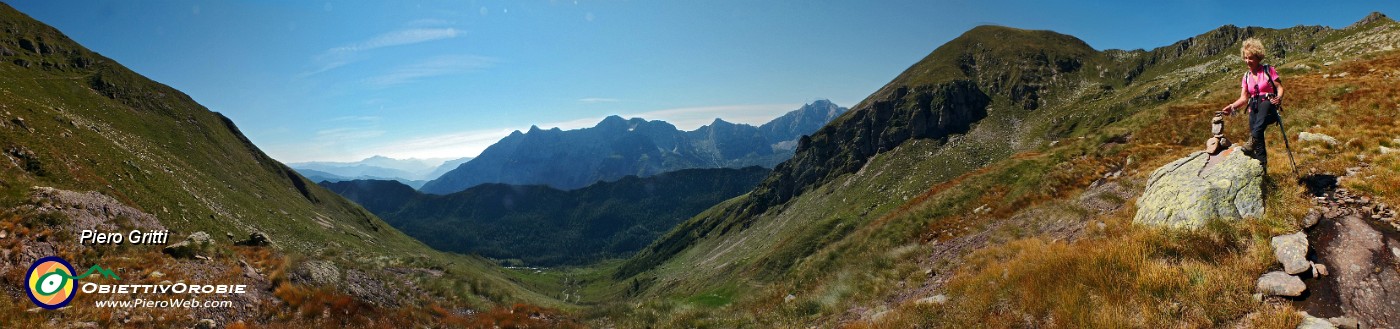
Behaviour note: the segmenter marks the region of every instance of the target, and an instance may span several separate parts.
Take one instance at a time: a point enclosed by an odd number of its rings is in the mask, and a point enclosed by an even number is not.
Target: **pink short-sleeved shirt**
[[[1271,75],[1276,82],[1279,77],[1273,66],[1267,66],[1266,70],[1259,70],[1259,72],[1246,72],[1241,81],[1241,85],[1248,96],[1255,96],[1260,94],[1275,93],[1274,86],[1268,80]]]

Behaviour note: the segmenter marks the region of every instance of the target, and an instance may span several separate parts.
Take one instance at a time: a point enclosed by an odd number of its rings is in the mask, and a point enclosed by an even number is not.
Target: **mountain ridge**
[[[471,157],[451,159],[419,159],[415,158],[399,159],[376,155],[358,161],[348,162],[315,161],[307,162],[287,163],[289,167],[299,170],[312,170],[323,173],[317,176],[332,178],[343,178],[394,179],[406,182],[413,181],[427,181],[435,178],[465,161],[469,161]]]
[[[691,131],[682,131],[665,121],[636,118],[626,119],[616,115],[606,117],[593,127],[566,131],[556,128],[545,130],[533,125],[527,132],[515,131],[482,152],[479,156],[423,186],[422,191],[435,194],[449,193],[482,183],[503,183],[519,185],[543,184],[562,189],[575,189],[600,181],[609,181],[628,175],[648,176],[670,171],[693,168],[737,168],[755,165],[771,167],[788,158],[792,149],[788,147],[798,136],[809,134],[812,129],[846,110],[824,100],[806,105],[760,127],[743,124],[735,124],[719,119]]]

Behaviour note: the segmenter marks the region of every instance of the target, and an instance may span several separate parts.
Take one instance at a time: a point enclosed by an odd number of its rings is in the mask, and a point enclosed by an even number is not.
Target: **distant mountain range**
[[[313,169],[302,169],[292,168],[312,182],[322,182],[324,181],[335,182],[355,180],[385,180],[396,181],[412,187],[416,189],[420,187],[428,181],[424,180],[412,180],[394,177],[366,176],[347,177]]]
[[[601,181],[611,181],[630,175],[645,177],[683,169],[700,168],[738,168],[752,166],[771,168],[791,157],[800,137],[811,133],[848,110],[821,99],[757,127],[745,124],[735,124],[718,119],[693,131],[683,131],[664,121],[650,121],[639,118],[626,119],[616,116],[607,117],[594,127],[564,131],[557,128],[546,130],[533,126],[526,132],[516,131],[485,150],[477,157],[423,185],[420,190],[426,193],[447,194],[488,183],[500,183],[516,185],[543,185],[566,190],[580,188]]]
[[[363,160],[352,162],[310,162],[292,163],[288,165],[313,182],[329,181],[333,182],[351,180],[394,180],[416,188],[420,187],[429,180],[434,179],[473,158],[469,157],[448,160],[440,159],[397,159],[381,156],[373,156]]]
[[[499,184],[485,184],[447,195],[423,194],[406,185],[390,180],[361,180],[320,183],[326,188],[356,202],[397,228],[439,250],[477,254],[503,260],[516,260],[532,266],[549,266],[585,264],[603,259],[625,257],[644,247],[677,224],[716,204],[744,193],[752,188],[769,173],[768,169],[752,166],[740,169],[689,169],[642,178],[630,176],[611,182],[603,182],[580,189],[565,191],[541,185],[522,186]]]

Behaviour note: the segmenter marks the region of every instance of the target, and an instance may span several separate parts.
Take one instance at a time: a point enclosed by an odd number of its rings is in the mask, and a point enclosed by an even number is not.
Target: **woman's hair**
[[[1262,59],[1265,55],[1265,51],[1261,41],[1256,38],[1249,38],[1243,42],[1241,49],[1241,56],[1244,58],[1248,58],[1256,56]]]

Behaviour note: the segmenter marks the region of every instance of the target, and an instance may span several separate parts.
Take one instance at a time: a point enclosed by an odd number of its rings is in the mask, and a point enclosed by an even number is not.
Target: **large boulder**
[[[1247,156],[1236,146],[1213,157],[1202,151],[1198,151],[1155,170],[1149,178],[1145,192],[1137,199],[1138,211],[1133,221],[1139,223],[1177,228],[1197,228],[1213,218],[1232,219],[1262,215],[1264,210],[1261,185],[1263,170],[1258,161]]]
[[[328,261],[307,261],[294,268],[291,274],[292,281],[299,283],[305,283],[322,286],[333,286],[341,283],[341,275],[340,270],[335,264]]]
[[[168,246],[163,249],[163,252],[176,258],[195,258],[198,256],[206,256],[212,254],[213,250],[212,238],[206,232],[200,231],[190,235],[183,241]]]

